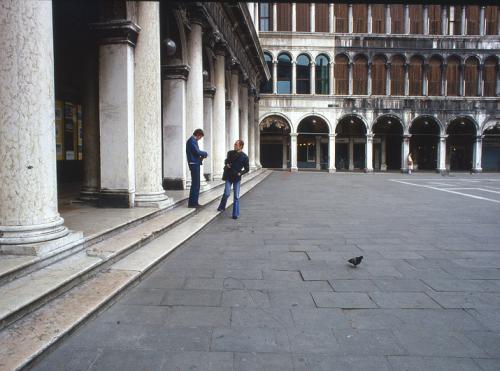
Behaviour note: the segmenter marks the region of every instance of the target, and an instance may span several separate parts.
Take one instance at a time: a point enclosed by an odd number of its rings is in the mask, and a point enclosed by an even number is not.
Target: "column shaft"
[[[240,120],[239,113],[240,108],[239,101],[239,72],[234,68],[231,72],[231,82],[230,93],[232,102],[230,110],[230,120],[228,134],[228,148],[225,149],[228,151],[231,149],[234,142],[240,137],[239,124]]]
[[[223,51],[219,51],[216,55],[215,59],[214,78],[215,87],[213,119],[213,147],[212,151],[213,163],[213,168],[212,170],[213,178],[217,180],[221,179],[223,170],[226,151],[226,121],[225,102],[226,98],[225,87],[225,56]]]
[[[334,62],[332,61],[330,62],[329,63],[329,93],[330,95],[334,95],[335,94],[335,90],[334,71]]]
[[[405,96],[408,96],[409,94],[409,66],[406,62],[404,65],[404,92]]]
[[[482,96],[483,86],[483,76],[484,64],[479,64],[478,69],[478,75],[477,86],[476,95],[478,96]]]
[[[272,6],[272,11],[273,23],[273,27],[272,31],[276,32],[277,30],[277,3],[273,3]]]
[[[248,88],[247,84],[242,84],[240,90],[240,106],[241,116],[239,121],[240,123],[240,130],[239,139],[243,140],[245,147],[248,146],[248,131],[249,133],[248,126]]]
[[[315,3],[313,2],[311,3],[310,4],[310,32],[315,32]]]
[[[479,21],[479,34],[482,36],[486,35],[485,34],[485,6],[480,6]]]
[[[294,2],[292,2],[291,7],[292,26],[292,32],[296,32],[296,3]]]
[[[385,33],[387,34],[391,34],[391,19],[390,4],[386,4],[385,7]]]
[[[366,152],[365,168],[365,172],[373,172],[373,134],[370,133],[366,135],[366,149],[365,154]]]
[[[203,145],[206,152],[210,154],[208,158],[203,161],[203,167],[204,175],[206,180],[213,180],[213,144],[214,140],[213,135],[213,128],[214,124],[213,117],[213,112],[215,89],[214,87],[209,87],[204,89],[203,107],[204,113],[203,128],[204,132]]]
[[[294,95],[296,94],[297,78],[296,72],[297,70],[296,61],[292,61],[292,94]]]
[[[296,133],[292,133],[290,134],[291,140],[291,145],[290,143],[291,149],[291,172],[298,171],[297,162],[297,138],[298,134]]]
[[[442,6],[441,9],[441,34],[443,35],[447,35],[448,33],[448,7],[446,6]]]
[[[277,94],[277,61],[273,61],[272,79],[273,87],[273,94]]]
[[[424,35],[428,35],[429,33],[429,23],[428,10],[428,6],[429,5],[425,4],[423,6],[423,29]]]
[[[466,31],[466,8],[463,4],[461,7],[461,12],[460,33],[461,35],[465,35]],[[456,7],[455,8],[456,10]]]
[[[353,33],[353,6],[350,2],[348,5],[348,31],[349,33]]]
[[[473,166],[472,170],[474,173],[478,173],[482,172],[482,136],[477,136],[475,139],[473,150]]]
[[[350,63],[348,65],[349,80],[348,82],[349,86],[348,91],[349,95],[352,95],[353,93],[353,65],[354,64]]]
[[[255,90],[256,89],[252,88],[251,94],[249,94],[247,102],[248,108],[248,129],[249,135],[247,149],[247,153],[249,157],[249,164],[252,171],[256,169],[255,154],[255,147],[256,141],[255,134],[256,136],[255,129],[255,111],[254,106],[255,94]]]
[[[401,170],[404,174],[408,172],[408,167],[407,158],[410,151],[410,135],[405,135],[404,134],[402,143],[401,160]]]
[[[368,71],[367,88],[367,95],[371,95],[372,93],[372,62],[368,63]]]
[[[372,9],[371,4],[368,4],[367,17],[368,18],[367,25],[367,30],[370,35],[373,31],[373,24],[372,13]]]
[[[438,162],[438,166],[437,171],[441,173],[446,172],[446,135],[441,135],[439,138],[438,149],[437,147],[438,153],[438,157],[437,155]]]
[[[315,141],[315,149],[316,165],[316,169],[319,170],[321,169],[321,136],[316,136]]]
[[[310,87],[310,93],[314,95],[315,94],[316,94],[315,88],[316,80],[316,74],[315,63],[313,62],[311,62],[310,67],[310,74],[311,78]]]
[[[381,163],[380,170],[383,171],[387,171],[386,156],[386,138],[384,135],[381,139]]]
[[[287,149],[288,140],[287,136],[283,136],[282,149],[282,167],[283,169],[287,169],[287,157],[288,147]]]
[[[331,33],[335,32],[335,24],[334,9],[334,5],[333,3],[329,3],[329,33]]]
[[[254,121],[255,129],[255,161],[257,169],[262,167],[260,160],[260,125],[259,108],[259,104],[257,96],[254,101],[254,113],[255,123]]]
[[[386,89],[386,95],[391,95],[391,64],[389,63],[387,64],[386,79],[386,83],[385,81]]]
[[[350,171],[354,170],[354,142],[353,138],[349,138],[348,155],[348,170]]]
[[[409,6],[410,5],[406,4],[404,6],[403,16],[404,20],[404,32],[405,34],[409,34],[410,32],[410,25],[409,10]]]
[[[336,134],[329,134],[329,152],[328,161],[329,161],[328,165],[328,169],[330,173],[334,173],[336,170],[335,164],[336,148],[335,144],[336,146],[335,140]]]

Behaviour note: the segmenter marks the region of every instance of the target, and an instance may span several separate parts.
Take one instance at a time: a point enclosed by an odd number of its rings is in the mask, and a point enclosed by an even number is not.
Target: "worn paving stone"
[[[277,328],[292,327],[294,324],[290,310],[279,308],[253,308],[247,307],[245,308],[232,308],[231,313],[231,327],[264,327]]]
[[[370,371],[374,370],[381,371],[392,371],[392,369],[385,357],[375,356],[336,356],[320,354],[307,354],[305,355],[298,355],[294,356],[294,362],[295,370],[302,371]]]
[[[428,296],[424,293],[412,292],[373,292],[368,295],[380,308],[440,308],[440,306]]]
[[[222,297],[222,306],[227,307],[248,307],[263,308],[267,308],[271,306],[270,302],[269,295],[265,290],[224,290]]]
[[[262,353],[253,352],[255,353],[235,353],[234,358],[234,371],[293,371],[294,369],[293,360],[292,355],[288,354]]]
[[[394,370],[403,371],[427,371],[431,370],[448,371],[481,371],[481,369],[472,358],[444,357],[426,357],[404,356],[389,356],[388,359]]]
[[[280,342],[274,328],[250,328],[246,327],[232,328],[222,327],[224,328],[216,328],[213,330],[210,349],[211,351],[230,352],[253,352],[276,353],[286,352],[289,348],[288,344]]]
[[[169,307],[168,316],[164,324],[170,327],[217,327],[228,326],[230,325],[231,311],[229,308],[215,307],[191,306],[176,306],[172,307]]]
[[[220,306],[221,302],[222,292],[221,290],[196,290],[167,290],[160,304],[163,305],[175,305],[198,306]]]
[[[365,292],[365,293],[373,291],[378,291],[379,287],[374,284],[373,280],[361,279],[352,279],[348,280],[337,279],[329,281],[333,287],[335,292]]]
[[[390,330],[334,330],[333,332],[340,346],[340,352],[344,355],[350,355],[354,354],[361,355],[378,355],[382,356],[396,354],[404,354],[407,352]]]
[[[330,308],[305,308],[300,307],[291,309],[293,320],[296,327],[312,329],[318,328],[347,329],[351,328],[351,326],[348,317],[340,309]]]
[[[500,358],[492,359],[483,358],[481,359],[475,359],[475,362],[480,366],[481,370],[486,371],[496,371],[500,370]]]
[[[322,292],[313,292],[312,295],[317,306],[321,308],[378,308],[377,304],[373,301],[370,298],[366,293],[362,293]]]
[[[107,370],[133,371],[140,370],[162,370],[165,360],[164,356],[162,353],[154,351],[136,350],[111,350],[106,352],[102,352],[88,370],[90,371]]]

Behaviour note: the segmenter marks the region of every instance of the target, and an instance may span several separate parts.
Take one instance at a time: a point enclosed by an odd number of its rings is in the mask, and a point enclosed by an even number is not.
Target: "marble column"
[[[0,254],[18,254],[41,255],[46,254],[67,244],[72,235],[64,225],[58,211],[56,163],[53,32],[52,23],[52,1],[26,1],[5,0],[0,3],[0,32],[2,44],[2,53],[0,53],[0,107],[0,177],[2,185],[0,189]]]
[[[390,96],[391,94],[391,64],[389,61],[387,64],[386,76],[385,87],[386,85],[385,94]]]
[[[315,139],[315,151],[316,165],[316,169],[319,170],[321,169],[321,136],[316,136]]]
[[[348,170],[350,171],[354,170],[354,142],[353,138],[349,138],[348,151]]]
[[[296,75],[297,70],[296,61],[294,60],[290,63],[292,63],[292,74],[291,91],[292,95],[294,95],[298,92],[296,92],[297,80],[297,73]]]
[[[277,3],[272,3],[272,11],[273,27],[272,31],[276,32],[277,30]]]
[[[465,80],[464,71],[465,67],[463,62],[461,61],[459,65],[459,84],[458,95],[460,96],[464,96],[465,94]]]
[[[390,4],[386,4],[385,7],[385,33],[387,34],[391,34],[392,30],[391,29],[391,17]]]
[[[444,63],[442,64],[441,65],[441,84],[439,95],[443,95],[446,96],[447,94],[446,73],[447,69],[447,65],[448,64]]]
[[[428,10],[428,6],[429,5],[425,4],[423,6],[423,31],[424,35],[429,35],[429,23]]]
[[[230,99],[226,100],[226,129],[224,145],[224,159],[228,149],[232,149],[232,143],[230,143],[230,138],[229,131],[231,119],[231,112],[232,102]]]
[[[254,11],[254,25],[257,33],[259,33],[260,24],[259,23],[259,9],[260,3],[256,2],[255,4]]]
[[[162,133],[163,147],[163,189],[182,190],[187,189],[187,163],[185,151],[186,142],[187,138],[192,132],[188,134],[186,129],[187,103],[187,99],[186,84],[190,69],[188,66],[182,65],[176,66],[162,66],[162,72],[163,86],[162,123],[163,129]]]
[[[437,147],[438,154],[437,158],[438,162],[437,172],[442,173],[446,172],[446,139],[447,135],[440,135],[439,138],[438,149]]]
[[[256,170],[255,153],[255,146],[256,142],[255,135],[256,137],[255,113],[254,102],[255,98],[256,90],[253,86],[249,91],[247,103],[248,109],[248,145],[246,145],[247,151],[249,158],[249,162],[250,170],[252,171]]]
[[[315,3],[313,2],[311,3],[310,4],[310,32],[315,32]]]
[[[443,35],[447,35],[448,33],[448,7],[446,6],[441,6],[441,34]]]
[[[372,13],[372,9],[371,4],[368,4],[367,17],[368,18],[367,23],[367,31],[370,35],[373,31],[373,24]]]
[[[240,125],[239,129],[240,133],[239,135],[239,139],[243,140],[245,148],[248,148],[248,140],[249,136],[248,134],[249,130],[248,119],[248,83],[244,82],[244,83],[240,85],[240,98],[241,116],[239,121]]]
[[[463,5],[461,7],[461,14],[460,31],[460,35],[465,35],[466,33],[466,7],[467,6]]]
[[[277,76],[278,78],[277,67],[278,63],[276,60],[272,62],[272,90],[273,88],[272,92],[273,94],[277,94]]]
[[[353,63],[351,62],[349,62],[348,67],[348,73],[349,77],[348,86],[348,91],[349,95],[353,95]]]
[[[329,64],[329,95],[332,95],[332,97],[335,93],[335,88],[334,69],[334,61],[330,61]]]
[[[293,2],[291,4],[291,21],[292,32],[296,32],[296,4],[297,3]]]
[[[134,22],[127,20],[112,21],[91,25],[97,32],[100,40],[99,55],[99,106],[100,128],[100,171],[101,187],[98,197],[98,206],[103,207],[124,207],[129,208],[135,205],[136,182],[135,175],[135,158],[134,91],[134,48],[140,29]]]
[[[478,96],[482,96],[483,88],[483,79],[484,63],[480,63],[478,67],[478,78],[477,82],[476,95]]]
[[[403,16],[404,28],[404,34],[409,34],[410,32],[410,25],[409,10],[409,6],[408,4],[404,4]]]
[[[353,32],[353,4],[349,3],[348,6],[348,33],[352,34]]]
[[[282,149],[282,167],[283,169],[287,169],[287,164],[288,158],[287,160],[288,150],[288,138],[287,136],[283,136]]]
[[[404,92],[405,96],[408,96],[409,94],[409,65],[410,64],[406,63],[404,65]]]
[[[381,165],[380,170],[383,171],[387,171],[386,156],[386,138],[384,135],[381,139]]]
[[[423,96],[427,96],[428,94],[428,77],[429,65],[424,63],[422,73],[423,74],[422,85],[422,94]]]
[[[213,101],[213,130],[212,134],[213,142],[212,154],[213,162],[212,160],[213,167],[212,172],[214,180],[220,180],[222,176],[226,151],[226,112],[225,63],[225,49],[224,45],[216,45],[215,49],[215,62],[214,73],[215,93]]]
[[[291,149],[291,171],[294,172],[298,171],[297,162],[297,138],[298,134],[296,133],[290,133],[291,141],[290,147]]]
[[[208,85],[204,87],[203,110],[204,110],[203,127],[204,134],[203,143],[204,149],[210,156],[203,161],[203,175],[207,181],[213,180],[213,144],[214,140],[213,133],[214,119],[213,121],[214,107],[214,99],[216,88],[213,86]]]
[[[329,144],[328,148],[329,152],[328,157],[328,169],[329,173],[335,173],[336,171],[335,162],[336,150],[336,146],[335,139],[337,134],[329,134],[328,136],[329,140]]]
[[[483,136],[479,135],[481,136],[476,136],[475,139],[473,150],[473,166],[472,171],[475,173],[481,173],[482,171],[482,144]]]
[[[237,68],[233,68],[231,72],[231,76],[230,97],[232,102],[230,110],[230,118],[228,130],[228,148],[226,148],[226,151],[233,149],[233,145],[236,140],[240,138],[240,131],[239,124],[240,120],[239,113],[240,108],[239,99],[239,73]]]
[[[334,5],[333,3],[329,3],[329,33],[334,33],[335,31],[335,22],[334,9]]]
[[[404,173],[408,173],[408,168],[407,159],[408,155],[410,152],[410,141],[411,135],[407,134],[403,135],[401,154],[401,172]]]
[[[484,36],[485,34],[485,6],[483,5],[480,6],[479,21],[479,35]]]
[[[260,160],[260,127],[259,106],[259,97],[256,96],[254,100],[254,106],[253,104],[254,111],[254,115],[255,123],[254,121],[255,129],[255,164],[257,168],[258,169],[262,168],[262,166]]]
[[[171,203],[162,186],[162,132],[161,109],[161,77],[160,54],[160,26],[159,3],[155,2],[137,2],[138,12],[138,21],[142,27],[135,50],[134,88],[135,164],[135,206],[165,208]]]
[[[368,172],[373,172],[373,134],[369,132],[366,136],[366,141],[365,162],[365,172],[370,173]]]
[[[368,64],[368,68],[367,89],[367,95],[371,95],[372,93],[372,64],[370,61]]]
[[[316,83],[316,73],[315,62],[313,61],[311,61],[310,66],[310,74],[311,78],[310,85],[310,94],[314,95],[315,93],[316,95],[316,87],[315,89]]]

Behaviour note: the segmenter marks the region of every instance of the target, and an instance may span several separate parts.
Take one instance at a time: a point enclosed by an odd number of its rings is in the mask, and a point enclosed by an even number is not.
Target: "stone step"
[[[8,282],[0,286],[0,329],[6,326],[20,318],[89,277],[97,271],[105,269],[110,265],[166,232],[189,217],[196,214],[196,210],[183,207],[177,207],[164,214],[126,230],[92,246],[31,273]],[[206,205],[219,198],[222,193],[222,188],[218,187],[202,194],[199,201],[201,205]],[[253,173],[244,178],[243,184],[250,181],[260,173]]]
[[[9,301],[16,301],[24,294],[24,301],[29,302],[28,293],[32,292],[32,301],[46,304],[34,306],[25,304],[32,309],[29,313],[25,311],[24,316],[0,330],[0,370],[18,370],[27,366],[46,350],[95,313],[124,289],[134,282],[184,242],[203,228],[218,215],[214,203],[220,197],[221,189],[218,194],[210,197],[208,193],[199,201],[207,206],[196,210],[190,209],[190,218],[185,218],[156,239],[140,245],[128,254],[122,254],[120,259],[107,259],[108,264],[101,264],[98,268],[89,268],[89,264],[93,264],[108,256],[117,256],[117,250],[96,250],[94,245],[94,253],[103,252],[98,256],[75,256],[67,259],[57,268],[47,266],[44,276],[37,277],[43,281],[24,281],[22,286],[19,282],[16,291],[10,286]],[[246,178],[241,189],[241,195],[245,194],[268,176],[271,172],[265,171]],[[47,291],[46,296],[51,298],[44,300],[39,298],[43,289]],[[52,277],[63,272],[67,275],[63,278],[59,276],[50,284]],[[58,296],[53,293],[62,285],[66,290],[59,290]],[[4,300],[4,293],[0,293],[0,300]],[[71,283],[60,283],[65,280]],[[229,199],[228,206],[233,203]],[[92,275],[87,271],[92,269]]]

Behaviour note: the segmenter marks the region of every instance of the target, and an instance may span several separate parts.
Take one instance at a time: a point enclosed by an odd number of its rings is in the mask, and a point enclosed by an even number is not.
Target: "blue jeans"
[[[232,217],[239,217],[240,211],[239,205],[240,189],[240,181],[232,183],[227,179],[225,183],[225,188],[222,197],[218,210],[224,210],[231,191],[231,183],[233,186],[233,206]]]
[[[198,205],[199,201],[200,183],[200,165],[198,164],[189,164],[189,167],[191,175],[191,184],[189,197],[188,206],[194,206]]]

